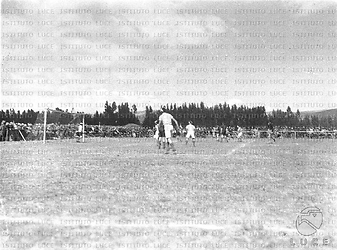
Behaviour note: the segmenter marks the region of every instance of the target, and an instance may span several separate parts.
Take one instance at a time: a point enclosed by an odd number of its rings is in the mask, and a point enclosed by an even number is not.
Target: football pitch
[[[73,140],[53,140],[44,144],[40,141],[14,142],[1,142],[0,183],[0,249],[163,249],[335,249],[337,214],[337,141],[330,139],[282,139],[270,144],[267,139],[246,139],[242,141],[217,142],[214,138],[198,139],[194,148],[191,142],[187,145],[174,139],[178,154],[166,154],[157,148],[153,138],[87,138],[84,143],[77,143]],[[323,222],[314,234],[305,237],[296,230],[296,217],[307,207],[318,207],[322,212]]]

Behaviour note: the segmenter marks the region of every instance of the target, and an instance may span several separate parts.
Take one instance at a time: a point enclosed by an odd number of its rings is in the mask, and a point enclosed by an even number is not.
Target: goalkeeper
[[[78,128],[76,132],[75,131],[76,142],[80,142],[80,139],[83,134],[83,123],[80,123],[78,126]]]
[[[275,139],[274,128],[272,122],[269,121],[267,125],[268,132],[267,130],[269,140],[271,139],[275,142],[276,140]]]

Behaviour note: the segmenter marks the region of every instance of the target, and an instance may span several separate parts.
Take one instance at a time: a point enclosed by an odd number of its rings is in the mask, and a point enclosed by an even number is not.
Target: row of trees
[[[277,126],[300,127],[316,127],[333,128],[337,128],[337,116],[330,116],[332,115],[324,116],[310,115],[301,116],[300,112],[298,109],[295,114],[292,112],[290,107],[288,106],[287,110],[285,112],[281,110],[273,110],[270,115],[269,113],[269,118],[273,123],[273,124]]]
[[[251,108],[244,106],[239,106],[234,105],[230,106],[227,103],[215,105],[211,107],[207,107],[203,102],[200,103],[191,103],[187,104],[185,103],[177,107],[176,104],[166,105],[166,109],[182,124],[187,124],[191,120],[195,124],[201,126],[206,126],[206,127],[219,125],[223,123],[224,124],[230,126],[234,126],[238,125],[243,126],[258,126],[265,125],[268,119],[266,112],[264,107],[260,106]],[[145,115],[145,119],[143,123],[144,126],[149,126],[154,123],[155,120],[158,119],[158,111],[153,111],[151,106],[146,108]]]
[[[271,120],[275,126],[302,127],[314,127],[337,128],[337,116],[323,116],[307,115],[303,117],[298,109],[294,114],[289,106],[286,111],[278,110],[274,110],[268,114],[263,106],[252,107],[231,105],[224,103],[208,107],[202,102],[198,103],[185,103],[179,106],[175,104],[166,104],[166,109],[177,119],[180,124],[185,125],[191,120],[195,125],[208,127],[223,124],[231,126],[239,125],[244,127],[261,126],[265,126],[268,120]],[[137,110],[136,104],[130,107],[128,103],[122,103],[118,105],[114,102],[110,103],[106,100],[104,110],[100,114],[97,110],[94,114],[86,115],[86,124],[95,125],[110,125],[121,126],[130,123],[141,124],[136,114]],[[34,124],[38,116],[41,117],[41,114],[30,109],[22,112],[11,109],[6,111],[0,110],[2,120],[24,123],[30,123]],[[153,110],[152,106],[146,106],[145,115],[142,125],[146,127],[153,127],[160,114],[159,111]],[[55,109],[69,115],[68,110],[64,111],[58,108]],[[62,123],[62,119],[58,120]]]
[[[206,107],[202,101],[200,104],[190,103],[177,107],[176,104],[166,105],[166,109],[181,123],[186,125],[190,119],[195,124],[201,126],[215,126],[224,123],[225,125],[234,126],[252,127],[257,126],[266,126],[267,121],[271,121],[276,126],[299,127],[314,127],[337,128],[337,116],[321,116],[311,115],[301,116],[299,109],[294,113],[289,106],[286,111],[279,110],[274,110],[268,114],[266,112],[264,106],[259,106],[251,108],[244,106],[229,105],[225,103],[216,105],[211,107]],[[150,105],[149,107],[146,107],[145,115],[145,119],[143,123],[144,126],[151,126],[158,117],[160,112],[154,111]]]
[[[137,109],[136,105],[132,105],[130,108],[128,103],[122,103],[118,106],[115,101],[110,104],[106,100],[103,113],[99,113],[97,110],[94,115],[86,117],[86,123],[92,125],[98,124],[107,125],[114,125],[116,126],[130,124],[128,123],[140,124],[140,122],[136,115]]]
[[[1,120],[5,120],[5,121],[9,122],[13,121],[17,123],[29,123],[34,124],[36,120],[39,113],[40,112],[36,112],[32,109],[28,109],[26,112],[25,110],[21,112],[18,109],[17,113],[14,109],[8,109],[4,111],[2,109],[0,112]]]
[[[85,114],[85,123],[91,125],[107,125],[122,126],[131,123],[140,124],[139,120],[136,116],[137,109],[135,105],[130,108],[128,103],[122,103],[118,105],[114,102],[109,104],[106,100],[104,111],[102,114],[97,111],[93,114]],[[31,109],[23,112],[17,111],[17,112],[13,109],[4,111],[2,110],[0,111],[1,119],[10,122],[14,121],[16,123],[32,123],[30,124],[39,123],[43,123],[43,112],[36,112]],[[55,108],[55,111],[48,111],[48,123],[54,122],[52,123],[58,122],[61,124],[66,124],[71,121],[76,122],[80,122],[81,120],[80,112],[76,113],[76,115],[67,111],[69,110],[63,110],[59,108]],[[77,117],[76,120],[72,118]]]

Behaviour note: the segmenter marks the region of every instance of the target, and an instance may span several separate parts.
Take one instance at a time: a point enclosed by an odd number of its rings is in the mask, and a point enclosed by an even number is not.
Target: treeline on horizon
[[[191,120],[195,125],[210,127],[223,124],[229,126],[255,127],[262,126],[266,126],[268,121],[272,121],[275,126],[302,127],[314,127],[337,128],[337,116],[331,116],[321,117],[314,115],[308,115],[301,117],[300,111],[293,112],[289,106],[285,112],[279,109],[273,111],[267,115],[266,111],[264,106],[250,107],[233,105],[231,106],[226,103],[214,105],[208,108],[203,102],[198,103],[187,103],[177,106],[177,104],[168,104],[165,106],[168,112],[172,114],[180,124],[185,125]],[[146,106],[145,115],[144,119],[141,124],[136,114],[137,110],[136,104],[130,107],[128,103],[122,103],[118,105],[114,102],[110,103],[106,100],[103,113],[97,111],[93,114],[85,114],[85,123],[89,125],[105,125],[122,126],[131,123],[142,125],[142,126],[152,128],[160,113],[158,110],[153,110],[151,106]],[[13,109],[1,110],[1,119],[9,122],[13,121],[17,123],[29,123],[34,124],[41,113],[30,109],[21,112]],[[71,112],[57,108],[55,110],[61,114],[57,121],[61,124],[67,124],[73,119],[69,119]]]

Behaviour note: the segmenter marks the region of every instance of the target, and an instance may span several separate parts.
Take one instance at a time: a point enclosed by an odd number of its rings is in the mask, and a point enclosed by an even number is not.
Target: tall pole
[[[44,128],[43,139],[43,143],[46,143],[46,132],[47,118],[47,113],[48,109],[45,109],[44,114]]]
[[[83,114],[83,120],[82,133],[82,142],[84,142],[84,134],[85,128],[84,130],[85,124],[85,114]]]

